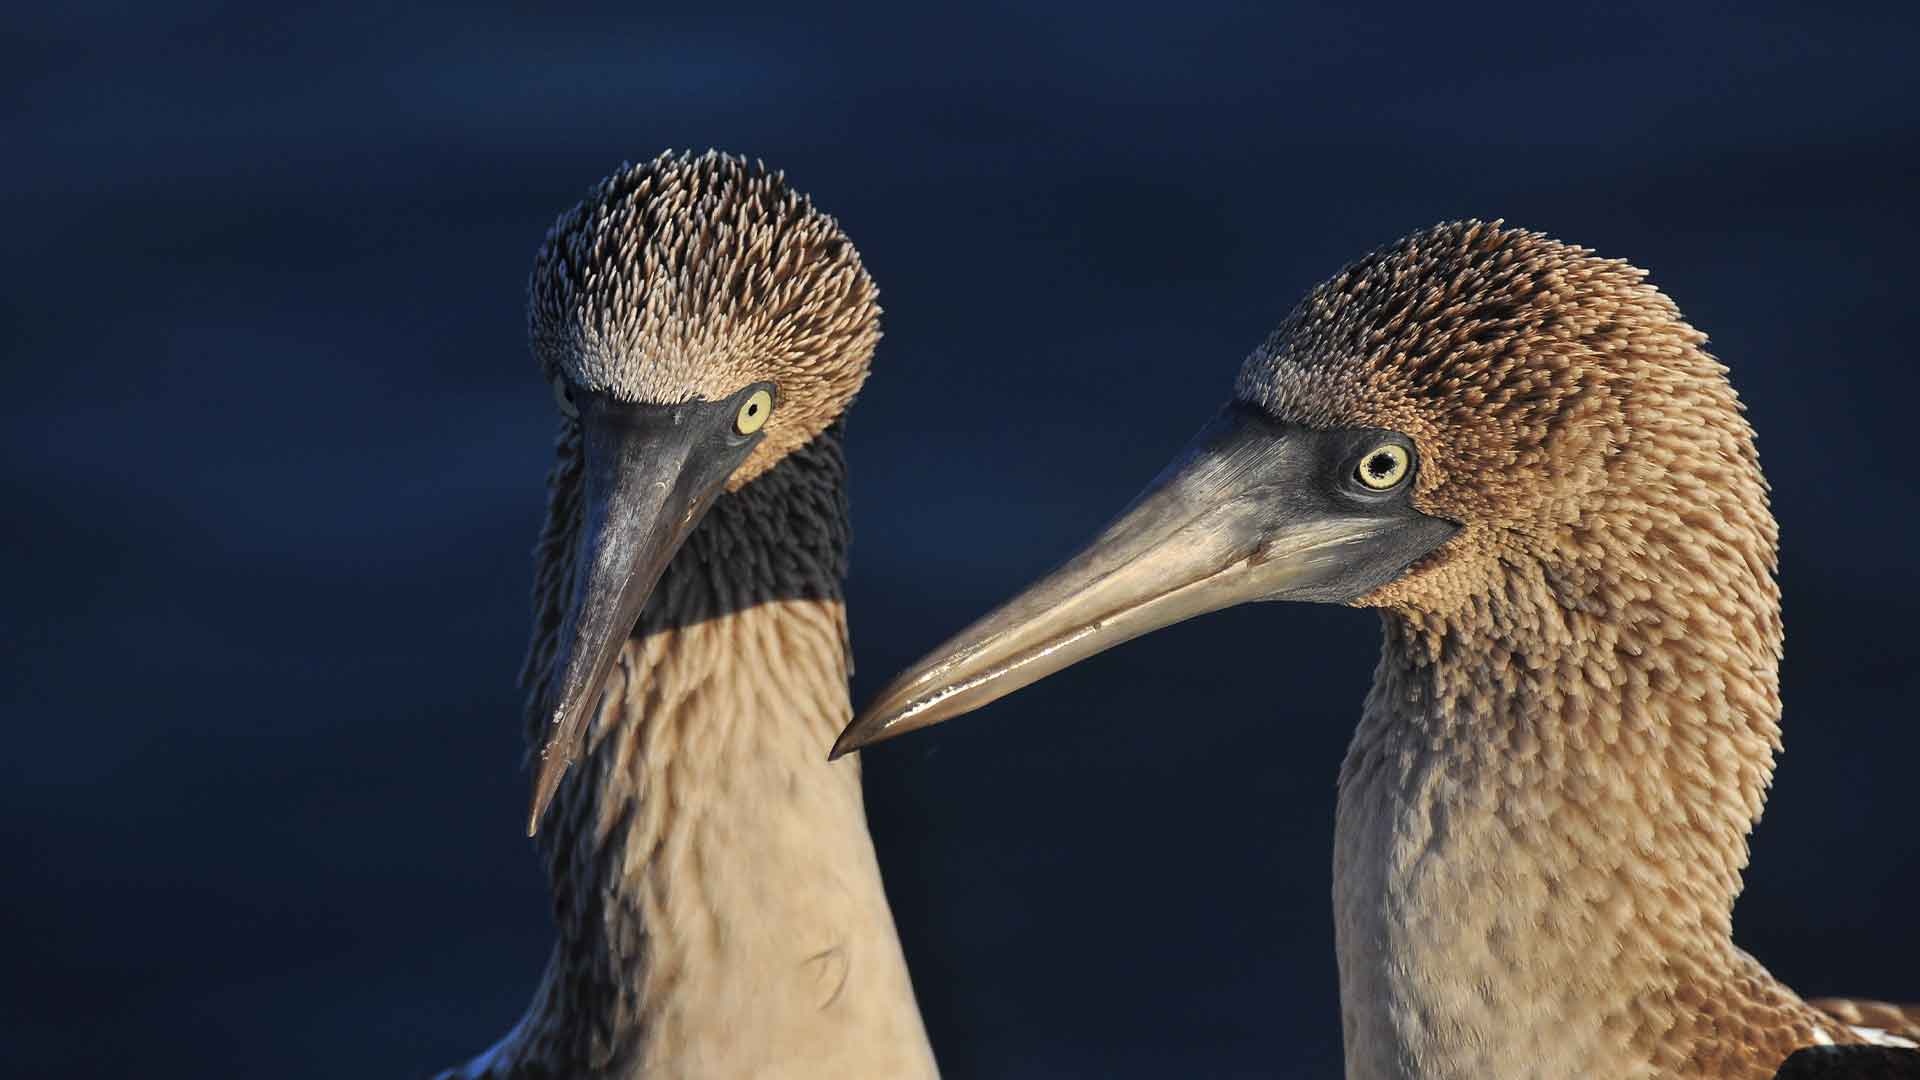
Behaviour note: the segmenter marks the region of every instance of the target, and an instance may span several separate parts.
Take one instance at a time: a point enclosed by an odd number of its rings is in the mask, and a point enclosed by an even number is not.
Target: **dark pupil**
[[[1394,459],[1388,454],[1382,453],[1374,456],[1369,463],[1369,471],[1377,478],[1381,478],[1390,474],[1394,466]]]
[[[750,403],[747,410],[749,417],[758,413],[758,407],[757,403]]]

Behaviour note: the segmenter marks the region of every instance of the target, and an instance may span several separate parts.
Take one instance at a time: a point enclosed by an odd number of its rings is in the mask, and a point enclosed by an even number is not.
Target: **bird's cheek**
[[[729,493],[737,492],[770,470],[786,451],[775,447],[778,433],[772,430],[770,425],[766,436],[728,478],[723,489]]]
[[[1398,576],[1352,601],[1352,606],[1385,609],[1428,615],[1452,615],[1499,581],[1498,560],[1481,554],[1470,536],[1470,528],[1464,528],[1435,550],[1421,557]]]

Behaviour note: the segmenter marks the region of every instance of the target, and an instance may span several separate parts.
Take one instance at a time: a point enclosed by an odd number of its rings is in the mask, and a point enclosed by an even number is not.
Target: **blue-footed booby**
[[[525,670],[536,777],[530,822],[550,878],[559,939],[525,1016],[498,1044],[448,1078],[933,1077],[937,1074],[867,831],[858,769],[824,764],[834,734],[850,715],[848,631],[842,600],[848,533],[839,419],[864,380],[880,329],[875,287],[841,227],[759,164],[714,154],[662,156],[611,175],[552,227],[529,282],[532,349],[560,404],[561,431],[537,560],[532,643]]]
[[[1748,421],[1721,365],[1671,301],[1628,264],[1499,223],[1464,222],[1427,229],[1359,260],[1313,291],[1243,365],[1229,401],[1182,454],[1105,532],[1061,568],[947,642],[888,686],[837,742],[840,752],[965,713],[1105,648],[1206,611],[1257,599],[1331,602],[1377,608],[1384,628],[1382,653],[1339,779],[1333,889],[1347,1075],[1354,1078],[1771,1077],[1795,1048],[1845,1044],[1909,1047],[1920,1037],[1920,1008],[1803,1000],[1732,942],[1731,913],[1779,745],[1781,632],[1775,526]],[[1267,707],[1285,719],[1284,678]]]

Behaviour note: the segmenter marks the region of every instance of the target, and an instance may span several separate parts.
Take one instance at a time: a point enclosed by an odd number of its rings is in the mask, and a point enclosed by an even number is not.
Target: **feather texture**
[[[555,225],[538,257],[529,296],[534,350],[547,376],[631,403],[719,399],[761,380],[781,389],[763,439],[687,539],[646,602],[599,700],[581,758],[561,781],[537,842],[551,883],[558,942],[525,1016],[496,1046],[447,1078],[931,1077],[937,1074],[868,836],[857,762],[827,765],[826,752],[850,713],[848,632],[842,599],[848,537],[839,419],[863,380],[879,330],[873,286],[840,229],[767,170],[734,157],[666,155],[610,177]],[[524,670],[531,751],[541,746],[583,527],[583,453],[578,411],[564,408],[545,526],[536,550],[533,635]]]
[[[1438,225],[1365,257],[1313,291],[1242,368],[1236,395],[1282,421],[1320,428],[1389,428],[1413,437],[1420,453],[1414,505],[1463,526],[1450,542],[1359,602],[1382,611],[1384,650],[1340,779],[1334,890],[1348,1074],[1354,1077],[1768,1077],[1799,1046],[1874,1042],[1868,1028],[1904,1024],[1909,1013],[1852,1006],[1857,1022],[1805,1003],[1731,942],[1731,911],[1780,744],[1778,539],[1750,427],[1722,366],[1670,301],[1627,264],[1496,222]]]

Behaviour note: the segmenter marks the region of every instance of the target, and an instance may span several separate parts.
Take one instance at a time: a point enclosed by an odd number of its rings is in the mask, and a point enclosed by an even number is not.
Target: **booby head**
[[[539,250],[529,285],[529,329],[534,355],[552,384],[568,438],[579,440],[581,460],[571,586],[546,700],[538,704],[547,721],[529,820],[530,836],[584,738],[587,720],[653,586],[715,499],[746,484],[825,430],[848,406],[864,380],[879,331],[876,289],[840,226],[760,164],[711,152],[699,157],[668,154],[614,173],[556,221]]]
[[[1749,430],[1722,367],[1641,270],[1534,233],[1471,220],[1428,228],[1364,258],[1313,290],[1243,364],[1231,400],[1116,521],[1068,563],[943,645],[890,684],[842,734],[835,755],[962,714],[1114,645],[1204,612],[1254,600],[1304,600],[1389,608],[1415,619],[1448,620],[1495,602],[1515,574],[1560,590],[1577,606],[1584,576],[1624,556],[1658,558],[1671,499],[1649,515],[1635,501],[1653,488],[1692,496],[1689,514],[1739,567],[1732,588],[1757,594],[1751,610],[1772,613],[1773,530]]]

